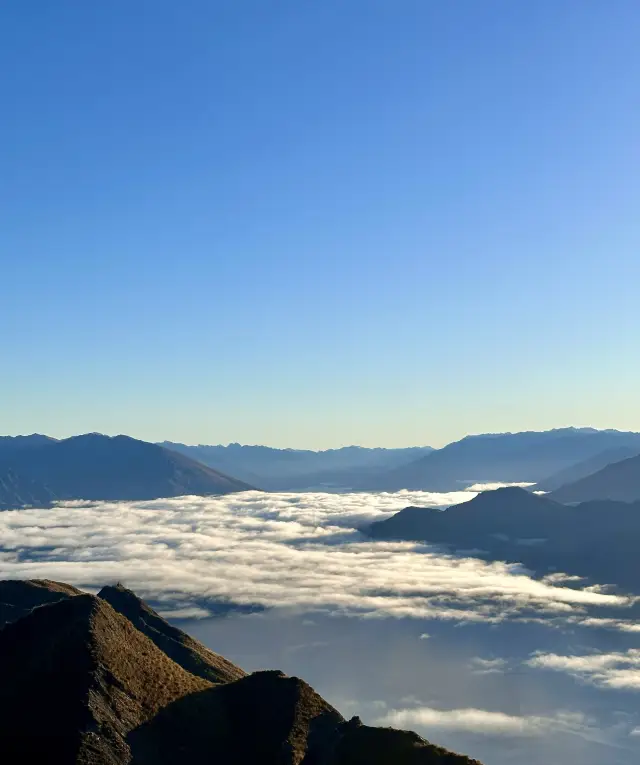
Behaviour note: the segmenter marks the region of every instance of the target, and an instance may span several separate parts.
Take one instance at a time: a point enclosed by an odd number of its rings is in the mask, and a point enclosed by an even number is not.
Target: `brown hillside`
[[[104,600],[84,594],[39,608],[0,631],[0,735],[6,762],[81,763],[88,765],[114,765],[131,761],[126,736],[130,731],[151,719],[163,708],[182,696],[208,687],[209,683],[186,672],[166,656],[125,618],[115,612]]]
[[[236,680],[246,675],[243,670],[221,656],[215,653],[182,631],[165,620],[132,592],[120,584],[114,586],[105,586],[97,596],[104,599],[117,611],[126,617],[138,629],[150,639],[168,656],[186,670],[195,675],[217,683]]]

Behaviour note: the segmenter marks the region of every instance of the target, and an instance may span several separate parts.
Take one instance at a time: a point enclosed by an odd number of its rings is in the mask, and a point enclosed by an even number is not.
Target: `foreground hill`
[[[352,446],[321,451],[286,449],[235,444],[191,446],[172,442],[162,442],[162,446],[179,452],[263,489],[273,491],[291,491],[327,487],[354,487],[375,474],[413,461],[433,451],[432,447],[417,447],[393,449],[371,448]]]
[[[203,495],[222,494],[250,489],[249,485],[177,453],[156,445],[121,435],[113,437],[97,434],[87,434],[59,441],[51,440],[25,448],[5,449],[0,457],[0,508],[20,507],[25,504],[44,505],[56,499],[115,500],[144,500],[193,494]]]
[[[425,489],[435,491],[448,491],[462,488],[465,484],[492,482],[527,482],[536,483],[557,472],[612,448],[628,447],[640,449],[640,434],[588,429],[566,428],[552,431],[477,435],[464,438],[396,469],[381,473],[361,486],[373,490]]]
[[[190,673],[103,598],[81,593],[58,583],[26,583],[4,589],[24,603],[25,594],[41,591],[46,600],[52,592],[63,592],[63,600],[36,607],[0,630],[0,756],[9,765],[28,762],[58,765],[165,765],[182,762],[192,765],[345,765],[480,765],[475,761],[433,745],[413,733],[362,725],[357,718],[348,721],[303,681],[275,671],[254,673],[216,682]]]
[[[238,679],[246,674],[243,670],[207,648],[202,644],[169,623],[129,590],[119,584],[105,587],[98,593],[98,597],[108,602],[113,608],[124,616],[159,648],[178,664],[191,673],[213,682],[227,682]]]
[[[596,472],[575,482],[562,486],[550,495],[559,502],[571,503],[606,499],[633,502],[640,500],[640,456],[636,456],[608,465]]]
[[[545,496],[536,495],[515,486],[482,493],[470,501],[441,510],[430,508],[408,507],[386,520],[372,524],[366,532],[374,539],[424,541],[496,560],[520,562],[541,576],[556,570],[584,577],[602,584],[615,584],[626,589],[635,589],[640,575],[640,561],[637,555],[637,539],[640,534],[640,504],[611,501],[588,502],[573,506],[563,505]]]

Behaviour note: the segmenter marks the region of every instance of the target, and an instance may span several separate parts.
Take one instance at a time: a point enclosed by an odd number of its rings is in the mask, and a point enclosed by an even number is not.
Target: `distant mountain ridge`
[[[571,503],[595,500],[616,500],[624,502],[634,502],[640,500],[640,456],[635,456],[608,464],[600,470],[569,484],[562,486],[551,493],[551,497],[560,502]]]
[[[6,436],[0,436],[0,459],[6,454],[12,454],[22,449],[26,449],[49,444],[59,440],[42,434],[32,434],[30,435]]]
[[[452,443],[415,461],[385,472],[381,472],[366,482],[359,488],[371,490],[396,491],[401,489],[443,491],[459,490],[472,483],[513,482],[537,482],[607,450],[624,447],[640,449],[640,433],[586,428],[563,428],[549,431],[474,435]]]
[[[481,763],[431,744],[412,732],[366,726],[356,717],[348,721],[304,681],[277,671],[260,671],[249,675],[166,622],[128,590],[105,588],[97,597],[56,582],[25,582],[14,583],[0,582],[0,594],[19,616],[0,629],[0,748],[3,762],[63,765],[202,765],[213,762],[229,765],[477,765]],[[213,656],[213,668],[232,668],[225,677],[218,674],[214,682],[185,668],[195,657]],[[193,648],[192,656],[172,655],[176,645]],[[130,610],[147,616],[134,624],[123,612]],[[111,605],[113,599],[124,607],[121,611]],[[41,594],[42,606],[33,600]]]
[[[601,470],[608,465],[636,456],[640,453],[640,446],[620,446],[600,452],[594,456],[570,466],[541,481],[535,486],[535,490],[550,492],[568,484],[573,483]]]
[[[100,434],[87,434],[58,441],[33,438],[27,446],[22,440],[14,450],[5,441],[0,456],[0,510],[29,504],[45,506],[56,500],[82,499],[87,500],[143,500],[192,494],[206,495],[248,490],[253,487],[182,455],[156,445],[124,436],[111,437]]]
[[[311,488],[336,487],[350,488],[358,485],[375,474],[412,461],[433,451],[432,447],[413,447],[392,449],[351,446],[320,451],[296,449],[278,449],[266,446],[233,444],[225,445],[201,445],[193,446],[166,441],[159,444],[269,491],[293,491]]]
[[[444,492],[464,489],[474,483],[539,483],[539,489],[556,491],[565,483],[571,483],[619,459],[640,453],[640,433],[586,428],[563,428],[550,431],[471,435],[436,450],[429,447],[412,447],[401,449],[369,448],[352,446],[320,451],[285,449],[237,444],[192,446],[171,442],[152,444],[124,436],[111,437],[94,433],[58,441],[39,434],[16,437],[0,437],[0,509],[30,505],[47,505],[59,499],[149,499],[190,494],[218,494],[254,488],[267,491],[396,491],[404,489]],[[610,498],[640,498],[635,492],[605,495]]]

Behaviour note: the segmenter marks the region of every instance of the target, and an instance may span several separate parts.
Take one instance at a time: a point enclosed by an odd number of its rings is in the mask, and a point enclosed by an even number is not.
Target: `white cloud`
[[[194,607],[190,607],[174,609],[159,610],[160,615],[167,619],[201,619],[210,617],[210,612],[206,609],[195,606]]]
[[[550,584],[563,584],[565,583],[582,581],[583,577],[575,575],[569,575],[564,573],[558,572],[554,572],[556,573],[549,574],[543,577],[542,580]]]
[[[472,673],[481,675],[502,673],[506,668],[507,664],[506,660],[499,658],[488,659],[480,657],[474,657],[471,661]]]
[[[638,622],[608,618],[589,617],[578,620],[578,623],[582,626],[600,628],[624,632],[633,633],[640,632],[640,623]]]
[[[529,666],[565,673],[583,681],[588,682],[602,688],[636,691],[640,690],[640,649],[631,649],[625,652],[597,653],[581,655],[562,655],[550,653],[536,653],[527,662]]]
[[[586,721],[582,715],[569,712],[558,712],[553,716],[517,716],[498,711],[491,711],[474,708],[466,708],[445,710],[422,706],[403,709],[393,709],[375,722],[380,725],[388,725],[402,728],[421,727],[428,731],[441,730],[464,732],[494,736],[542,736],[556,731],[579,732],[585,725]]]
[[[361,524],[385,517],[408,505],[439,506],[472,498],[469,493],[438,494],[405,491],[393,494],[272,494],[249,492],[221,497],[185,497],[144,502],[98,503],[65,502],[53,510],[29,509],[0,513],[0,578],[47,578],[61,580],[89,588],[120,580],[144,597],[160,600],[166,610],[205,616],[208,603],[221,600],[239,604],[327,611],[367,617],[409,617],[497,623],[509,618],[556,616],[579,623],[591,607],[626,607],[627,599],[595,590],[561,586],[562,582],[533,580],[516,566],[445,555],[416,543],[374,542],[363,537],[357,529]]]

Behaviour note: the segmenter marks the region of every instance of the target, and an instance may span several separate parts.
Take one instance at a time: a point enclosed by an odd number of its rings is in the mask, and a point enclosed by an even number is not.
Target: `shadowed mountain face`
[[[624,502],[634,502],[640,500],[640,456],[635,456],[606,466],[602,469],[573,483],[562,486],[550,495],[558,501],[570,503],[594,500],[616,500]]]
[[[363,726],[356,717],[347,722],[340,713],[323,699],[305,682],[277,671],[261,671],[235,682],[184,697],[165,709],[150,723],[134,732],[130,739],[136,764],[145,765],[172,765],[181,757],[188,763],[207,763],[211,752],[216,752],[218,762],[239,765],[413,765],[480,765],[475,761],[433,745],[411,732]]]
[[[637,556],[637,539],[640,532],[640,502],[634,504],[612,501],[588,502],[573,506],[563,505],[543,496],[536,495],[514,486],[482,493],[471,501],[441,510],[427,508],[409,507],[386,520],[371,524],[367,532],[372,538],[420,541],[446,546],[458,550],[475,550],[474,554],[496,560],[520,562],[540,576],[557,570],[587,578],[602,584],[614,584],[626,589],[634,589],[640,576],[640,563]]]
[[[58,499],[57,495],[44,484],[31,478],[18,474],[11,468],[3,470],[0,467],[0,511],[25,506],[47,507]]]
[[[609,449],[558,472],[541,481],[535,486],[536,490],[551,492],[568,484],[573,483],[601,470],[609,465],[629,458],[638,455],[640,451],[639,447],[630,447],[624,446],[619,448]]]
[[[190,673],[166,655],[176,647],[158,639],[158,634],[185,645],[179,634],[167,634],[165,621],[123,588],[107,588],[102,592],[134,615],[144,629],[156,633],[153,641],[105,600],[57,583],[26,582],[13,584],[3,583],[0,589],[23,603],[38,601],[38,587],[44,600],[58,592],[64,599],[40,606],[0,630],[0,751],[4,762],[11,765],[23,762],[94,765],[151,765],[184,762],[194,765],[216,762],[231,765],[347,765],[394,763],[401,765],[477,765],[475,761],[431,745],[413,733],[362,726],[356,718],[348,722],[303,681],[277,672],[259,672],[216,684]]]
[[[0,582],[0,627],[12,622],[29,613],[35,608],[42,605],[59,601],[82,593],[79,589],[67,584],[46,580],[5,580]]]
[[[0,508],[4,509],[31,504],[43,506],[55,499],[116,500],[126,499],[139,500],[195,494],[200,495],[222,494],[250,489],[248,485],[170,450],[125,436],[108,437],[100,434],[89,434],[60,441],[49,440],[27,447],[22,446],[12,450],[6,447],[0,457]]]
[[[422,489],[436,491],[449,491],[463,488],[465,484],[491,482],[536,482],[611,448],[627,447],[640,449],[640,433],[567,428],[543,432],[470,436],[435,451],[413,462],[378,475],[363,486],[371,490]]]
[[[418,447],[399,449],[367,448],[352,446],[322,451],[279,449],[263,446],[253,446],[236,444],[191,446],[179,443],[165,442],[161,446],[174,450],[263,489],[273,491],[294,491],[310,488],[353,487],[376,474],[413,461],[433,451],[432,447]]]

